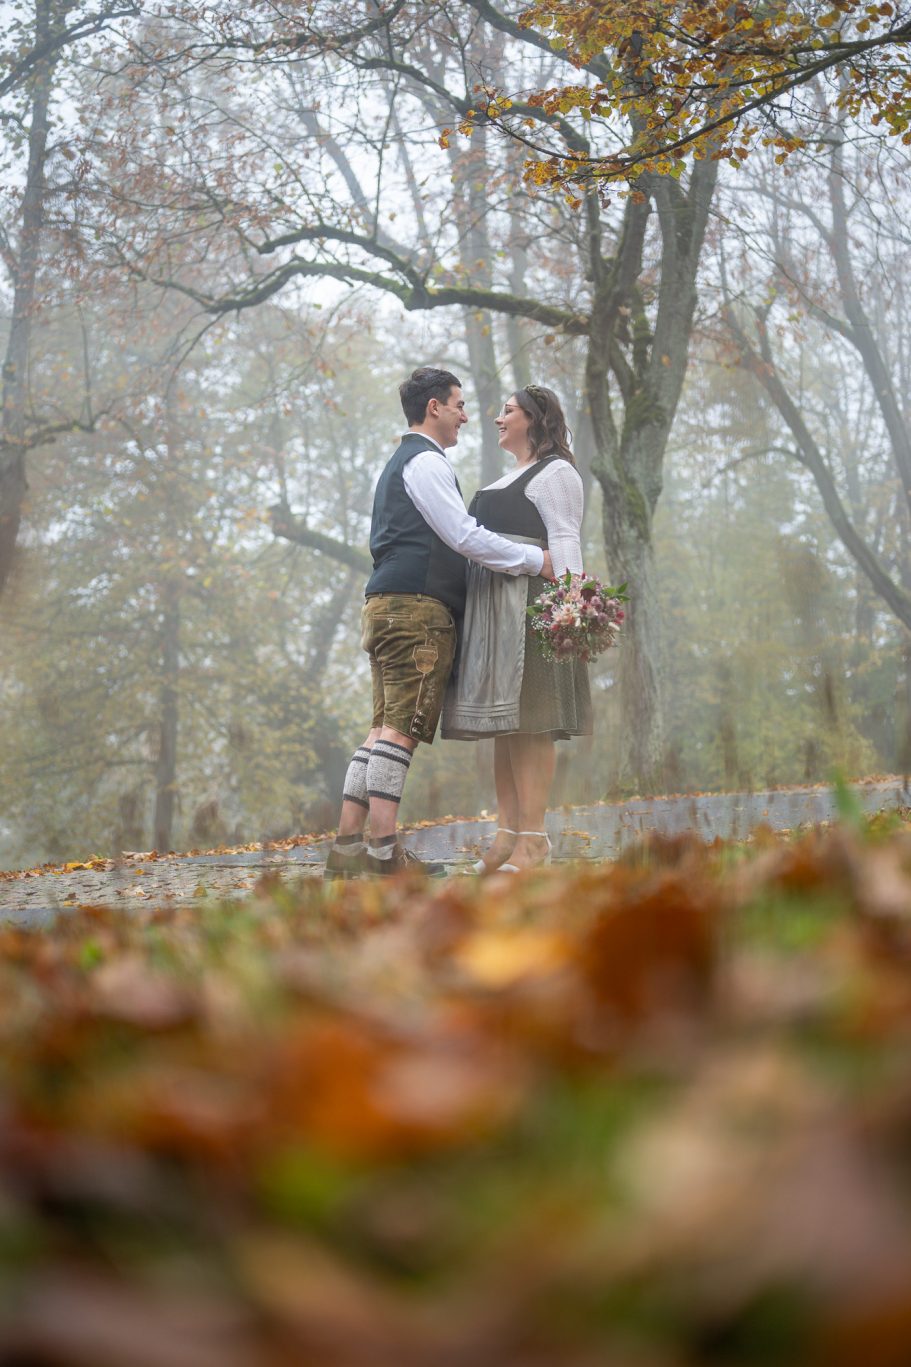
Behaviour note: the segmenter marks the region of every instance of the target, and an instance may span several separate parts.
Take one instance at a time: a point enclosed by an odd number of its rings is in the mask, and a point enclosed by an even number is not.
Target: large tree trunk
[[[625,741],[618,778],[620,784],[644,793],[660,792],[665,788],[661,642],[655,563],[649,523],[647,536],[641,535],[635,518],[626,518],[620,529],[609,515],[605,517],[605,540],[610,536],[623,579],[629,583],[631,593],[619,662],[619,676],[622,722]]]
[[[664,788],[665,766],[663,723],[661,638],[653,542],[653,518],[663,482],[663,462],[685,375],[696,300],[696,277],[718,165],[707,160],[694,166],[687,192],[668,177],[654,179],[649,188],[661,232],[661,255],[657,308],[653,334],[639,290],[649,203],[629,200],[621,242],[615,258],[605,261],[596,242],[593,249],[593,302],[586,369],[586,387],[593,442],[592,472],[602,488],[604,543],[611,579],[629,585],[630,605],[618,654],[623,744],[617,759],[616,787],[654,793]],[[610,398],[615,389],[621,401],[622,421],[617,423]]]
[[[618,757],[617,787],[648,793],[661,792],[664,786],[664,746],[661,637],[652,523],[661,483],[642,478],[653,467],[657,447],[662,456],[667,439],[666,423],[648,424],[634,408],[629,414],[619,444],[617,466],[623,477],[618,480],[599,475],[604,494],[602,519],[605,549],[613,583],[627,583],[630,599],[618,654],[620,697],[624,743]]]
[[[0,433],[0,593],[7,582],[12,565],[26,491],[25,455],[27,446],[28,365],[36,296],[36,279],[45,214],[45,169],[49,128],[48,112],[54,64],[53,57],[37,63],[32,93],[26,184],[23,196],[19,237],[13,271],[13,305],[10,329],[2,376],[2,429]],[[46,41],[50,35],[51,0],[36,0],[36,45]]]

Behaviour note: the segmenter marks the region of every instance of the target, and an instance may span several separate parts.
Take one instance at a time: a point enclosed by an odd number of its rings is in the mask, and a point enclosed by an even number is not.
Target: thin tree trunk
[[[533,381],[529,351],[528,329],[518,317],[506,316],[506,333],[514,382],[517,389],[522,388]],[[529,269],[527,231],[521,221],[517,210],[510,213],[510,223],[508,239],[508,250],[510,254],[510,291],[519,296],[524,292],[527,274]]]
[[[159,741],[155,775],[154,847],[161,853],[174,847],[174,818],[177,802],[181,612],[181,575],[166,562],[176,557],[180,523],[177,489],[177,458],[181,438],[177,391],[178,377],[176,373],[165,391],[163,404],[167,455],[161,474],[165,497],[164,507],[167,519],[162,551],[164,560],[160,593],[161,614],[159,714]],[[168,536],[174,536],[173,550],[167,547]]]
[[[894,460],[907,511],[911,512],[911,442],[901,403],[876,335],[876,331],[863,305],[851,257],[849,217],[844,194],[843,144],[839,140],[833,150],[831,168],[828,179],[832,219],[831,247],[848,324],[845,331],[861,356],[874,395],[888,432]]]
[[[455,216],[460,238],[460,262],[462,273],[472,284],[489,289],[493,283],[492,260],[493,250],[488,233],[486,187],[490,177],[485,136],[481,130],[469,149],[457,153],[454,147],[450,149],[450,159],[453,171]],[[478,403],[477,421],[479,425],[481,450],[480,483],[482,487],[496,479],[502,471],[502,458],[494,419],[500,408],[502,399],[491,316],[487,311],[466,308],[463,313],[470,368]]]
[[[159,740],[155,774],[154,848],[161,853],[173,848],[173,831],[176,796],[179,714],[178,692],[180,633],[180,607],[178,591],[174,585],[168,583],[163,592],[163,606],[161,626],[161,682],[159,694]]]
[[[497,368],[493,334],[489,314],[465,309],[464,322],[471,374],[478,400],[477,420],[480,427],[481,456],[480,465],[480,488],[497,479],[502,472],[503,460],[494,419],[499,411],[503,400]]]
[[[906,792],[911,784],[911,636],[907,633],[903,633],[904,638],[900,652],[901,668],[896,687],[896,720],[895,748],[897,767],[903,778],[903,784]]]
[[[27,436],[28,368],[36,295],[36,280],[45,215],[46,164],[49,129],[48,113],[54,65],[51,57],[38,63],[34,80],[28,143],[28,164],[22,208],[18,250],[14,267],[12,319],[2,374],[2,432],[0,436],[0,593],[4,587],[11,571],[27,487],[25,467]],[[51,0],[36,0],[36,45],[46,41],[50,35]]]

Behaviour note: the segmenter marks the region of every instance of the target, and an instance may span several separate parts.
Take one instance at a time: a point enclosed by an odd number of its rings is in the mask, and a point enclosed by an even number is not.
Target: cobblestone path
[[[320,876],[328,842],[325,838],[309,838],[293,847],[166,857],[130,855],[119,861],[105,861],[0,876],[0,921],[39,926],[50,923],[61,910],[86,905],[124,906],[185,905],[198,901],[236,899],[251,895],[262,877],[277,877],[287,884]],[[746,838],[760,823],[780,830],[835,819],[838,800],[829,788],[815,787],[742,794],[703,794],[640,799],[549,812],[547,822],[556,858],[613,858],[624,847],[651,831],[673,834],[694,829],[704,838]],[[412,829],[405,842],[421,857],[444,861],[452,872],[464,871],[496,827],[493,819],[454,820]],[[911,794],[901,778],[885,778],[856,783],[852,788],[862,808],[868,813],[911,805]]]

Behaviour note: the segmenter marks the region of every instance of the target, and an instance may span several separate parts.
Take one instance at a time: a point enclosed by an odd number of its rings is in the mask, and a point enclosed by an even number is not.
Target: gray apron
[[[525,574],[513,575],[493,571],[469,561],[466,606],[457,657],[445,698],[442,717],[442,737],[450,739],[469,739],[481,735],[519,731],[520,701],[525,663],[525,645],[529,580]],[[537,538],[499,533],[507,540],[525,544],[543,545]]]

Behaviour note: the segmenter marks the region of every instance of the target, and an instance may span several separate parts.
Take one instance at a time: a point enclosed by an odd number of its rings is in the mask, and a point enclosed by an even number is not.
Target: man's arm
[[[493,570],[513,574],[537,575],[547,572],[546,577],[554,577],[548,553],[538,546],[510,541],[482,527],[468,514],[457,488],[454,473],[445,456],[429,451],[420,453],[408,462],[403,473],[405,489],[420,514],[444,543],[462,555]]]

